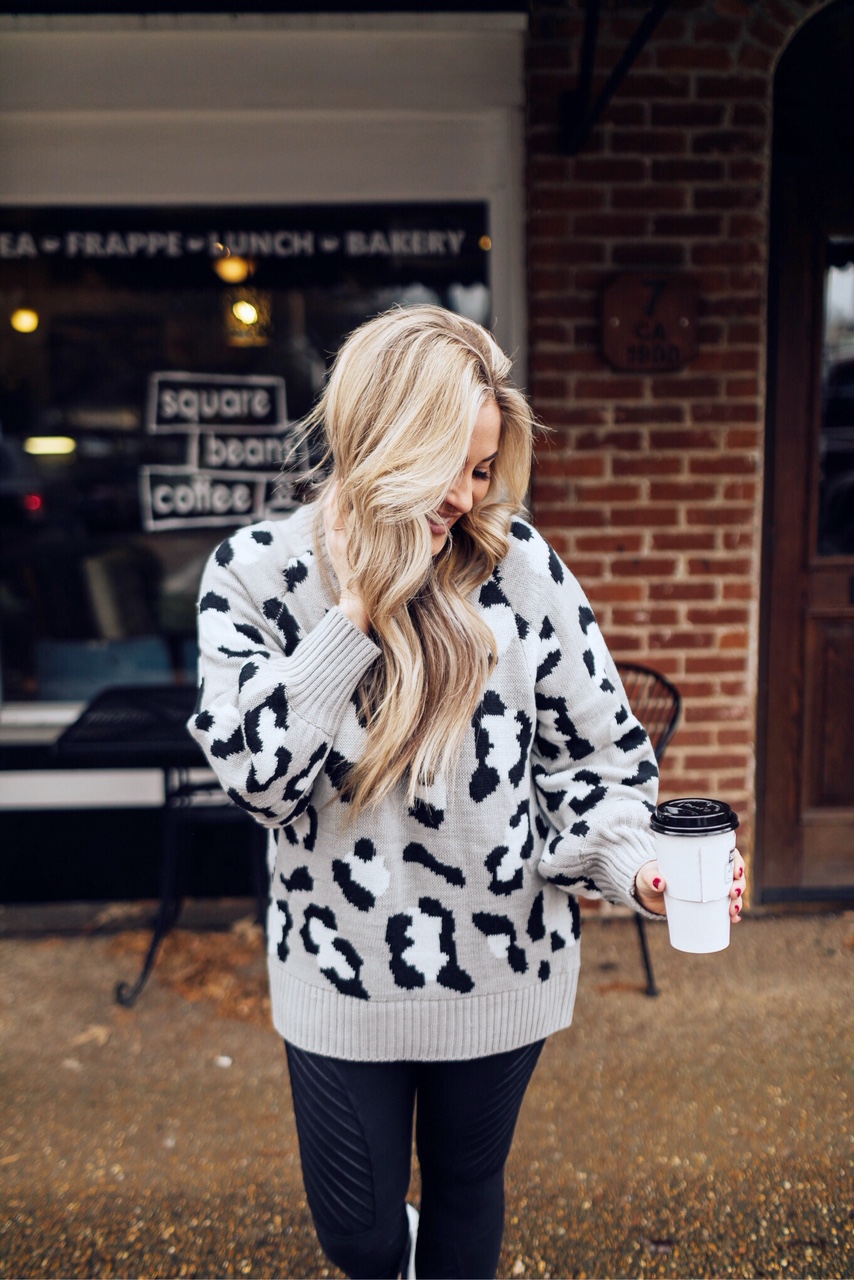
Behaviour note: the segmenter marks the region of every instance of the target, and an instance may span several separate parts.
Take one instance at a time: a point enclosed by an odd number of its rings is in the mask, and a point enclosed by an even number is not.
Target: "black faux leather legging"
[[[482,1278],[496,1275],[504,1223],[504,1169],[524,1094],[544,1044],[540,1041],[513,1051],[469,1061],[377,1063],[333,1060],[286,1045],[306,1193],[321,1246],[332,1262],[354,1280],[399,1276],[408,1259],[408,1231],[405,1202],[410,1179],[413,1117],[416,1111],[416,1147],[421,1171],[422,1197],[415,1263],[418,1278]]]

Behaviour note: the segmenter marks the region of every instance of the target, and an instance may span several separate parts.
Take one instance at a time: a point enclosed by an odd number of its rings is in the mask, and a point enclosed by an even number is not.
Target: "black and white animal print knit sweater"
[[[275,833],[268,955],[274,1024],[288,1041],[311,1052],[353,1060],[447,1060],[489,1055],[530,1043],[571,1023],[579,963],[579,911],[574,893],[598,896],[639,909],[632,892],[638,867],[654,856],[648,816],[656,800],[658,773],[647,735],[633,715],[587,600],[573,577],[531,525],[514,519],[509,553],[471,598],[494,633],[499,658],[466,738],[457,771],[422,790],[410,807],[400,787],[381,804],[347,823],[346,774],[364,746],[356,689],[380,650],[336,605],[316,557],[311,507],[282,520],[242,529],[218,547],[204,573],[199,601],[200,693],[189,727],[230,797]]]

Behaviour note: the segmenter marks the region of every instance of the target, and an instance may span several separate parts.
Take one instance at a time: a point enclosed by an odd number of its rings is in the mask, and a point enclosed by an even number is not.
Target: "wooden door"
[[[854,51],[854,4],[832,6],[801,33],[782,60],[776,87],[770,290],[767,478],[764,538],[762,692],[759,775],[758,880],[762,900],[854,897],[854,135],[854,80],[850,73]]]

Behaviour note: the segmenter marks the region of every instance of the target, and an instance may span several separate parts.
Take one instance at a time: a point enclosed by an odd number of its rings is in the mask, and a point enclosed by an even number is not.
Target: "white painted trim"
[[[136,769],[92,770],[76,770],[26,771],[0,771],[0,810],[29,810],[103,808],[142,808],[161,807],[164,802],[164,779],[162,770]]]

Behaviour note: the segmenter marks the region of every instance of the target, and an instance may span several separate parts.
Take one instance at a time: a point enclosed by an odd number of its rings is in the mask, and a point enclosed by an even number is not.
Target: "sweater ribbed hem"
[[[580,964],[579,946],[574,946],[566,957],[567,969],[553,975],[548,981],[489,995],[449,998],[367,1002],[293,979],[276,959],[270,958],[269,967],[274,1026],[281,1036],[301,1050],[352,1061],[446,1061],[478,1058],[518,1048],[547,1036],[571,1024]]]

